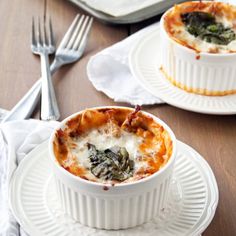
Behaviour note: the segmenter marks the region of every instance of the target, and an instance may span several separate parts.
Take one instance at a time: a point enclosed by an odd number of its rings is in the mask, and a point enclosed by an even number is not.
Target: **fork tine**
[[[43,21],[43,43],[44,45],[48,45],[47,31],[46,26],[46,20],[44,16]]]
[[[85,47],[87,39],[87,37],[89,33],[93,22],[93,18],[92,17],[88,17],[89,20],[87,26],[86,25],[86,24],[84,24],[84,28],[85,28],[82,33],[82,29],[79,36],[78,34],[78,36],[73,46],[74,51],[75,50],[82,49]],[[87,21],[85,22],[87,23]]]
[[[80,18],[80,19],[76,27],[70,40],[67,46],[66,47],[66,48],[71,49],[73,44],[74,44],[74,42],[76,39],[78,34],[81,30],[81,26],[85,17],[85,15],[82,15]]]
[[[49,44],[50,46],[54,46],[55,44],[53,32],[52,24],[51,17],[49,20]]]
[[[80,16],[79,13],[75,18],[68,30],[62,40],[59,46],[58,45],[58,50],[64,48],[67,44],[70,39],[72,34],[73,34],[74,30],[74,29],[76,26]]]
[[[76,37],[73,43],[73,47],[71,48],[75,48],[75,46],[78,42],[78,40],[79,42],[83,34],[83,32],[89,18],[89,16],[86,16],[84,21],[83,22],[82,26],[81,26],[79,31],[77,32],[76,33]]]
[[[35,29],[35,24],[34,17],[32,17],[32,27],[31,42],[34,47],[36,44]]]
[[[39,46],[42,45],[42,41],[41,30],[40,23],[40,19],[38,16],[38,25],[37,38],[38,39],[37,43]]]

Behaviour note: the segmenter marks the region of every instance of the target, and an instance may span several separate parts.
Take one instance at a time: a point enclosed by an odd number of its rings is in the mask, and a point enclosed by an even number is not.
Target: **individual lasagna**
[[[182,45],[197,51],[197,52],[218,53],[236,53],[236,7],[225,3],[220,2],[208,1],[197,1],[195,2],[187,2],[174,6],[165,16],[164,21],[164,25],[165,29],[171,38],[176,41]]]
[[[57,130],[53,143],[54,153],[59,164],[70,173],[83,179],[95,182],[112,184],[132,182],[136,181],[151,175],[161,169],[168,161],[172,153],[172,141],[168,132],[150,116],[136,109],[116,108],[111,108],[89,109],[77,114],[66,122],[64,128]]]

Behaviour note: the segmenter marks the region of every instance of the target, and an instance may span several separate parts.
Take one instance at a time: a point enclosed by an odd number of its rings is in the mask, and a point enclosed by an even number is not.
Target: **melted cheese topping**
[[[164,166],[169,159],[172,153],[172,142],[168,133],[163,127],[158,124],[151,118],[145,115],[141,112],[135,113],[125,109],[113,109],[97,110],[88,110],[67,122],[65,129],[57,131],[54,143],[54,153],[60,165],[71,173],[84,179],[96,182],[116,184],[119,181],[101,179],[94,176],[90,170],[91,165],[89,157],[88,143],[95,145],[98,150],[104,150],[116,146],[125,147],[129,154],[129,158],[134,161],[134,167],[133,176],[122,182],[131,182],[141,179],[154,173]]]
[[[165,15],[164,20],[164,25],[165,29],[170,37],[177,42],[181,44],[198,52],[217,53],[236,53],[236,40],[234,40],[227,45],[219,45],[207,42],[191,34],[187,31],[185,26],[181,18],[181,14],[197,11],[207,12],[215,16],[217,22],[222,23],[226,27],[230,27],[236,34],[236,7],[225,3],[219,2],[212,2],[208,1],[204,2],[201,1],[197,2],[188,2],[176,5]]]
[[[135,172],[139,170],[142,167],[146,166],[145,162],[138,160],[141,154],[138,147],[142,142],[142,138],[134,134],[124,131],[120,130],[120,134],[118,137],[114,136],[109,132],[107,132],[108,128],[108,124],[102,127],[91,131],[87,134],[78,138],[74,139],[75,148],[71,149],[71,154],[77,159],[80,166],[87,170],[90,170],[91,164],[89,158],[89,151],[87,145],[89,143],[95,145],[98,150],[104,150],[116,146],[125,147],[129,154],[129,158],[135,161],[136,165],[135,166]],[[93,180],[97,182],[103,182],[103,180],[96,177],[89,171],[86,171],[84,175],[87,179]]]

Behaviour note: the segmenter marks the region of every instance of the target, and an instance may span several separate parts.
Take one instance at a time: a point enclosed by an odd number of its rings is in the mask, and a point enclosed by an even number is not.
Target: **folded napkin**
[[[133,76],[129,68],[129,60],[128,62],[129,53],[133,46],[137,44],[145,35],[159,27],[159,23],[156,23],[136,33],[120,42],[100,52],[94,56],[90,58],[87,67],[87,72],[89,80],[91,81],[93,85],[98,91],[102,91],[104,93],[109,97],[113,99],[117,102],[124,102],[129,103],[133,105],[148,105],[164,103],[162,100],[146,91]]]
[[[12,214],[9,208],[8,199],[8,192],[9,182],[13,173],[16,169],[18,165],[31,150],[44,141],[48,139],[52,131],[58,123],[56,122],[47,122],[32,120],[25,121],[17,121],[5,123],[0,125],[0,236],[28,236],[19,225]]]

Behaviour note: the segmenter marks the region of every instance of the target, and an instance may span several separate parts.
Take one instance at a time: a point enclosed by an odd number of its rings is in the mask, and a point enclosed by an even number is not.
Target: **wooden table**
[[[178,139],[186,143],[195,149],[208,161],[214,172],[218,183],[220,194],[220,199],[216,214],[212,222],[203,235],[206,236],[236,236],[236,121],[235,116],[216,116],[199,114],[183,110],[167,105],[158,106],[149,106],[143,107],[143,109],[156,115],[165,121],[174,131]],[[1,37],[0,46],[0,108],[11,109],[40,76],[39,57],[33,55],[30,50],[30,33],[32,16],[38,16],[43,14],[44,8],[43,0],[0,0],[0,13],[1,17],[0,26],[0,33]],[[61,113],[61,120],[62,119],[75,112],[88,107],[104,105],[127,105],[114,102],[102,93],[96,91],[92,85],[88,80],[86,72],[86,66],[90,57],[105,48],[125,38],[130,34],[154,21],[156,19],[139,24],[123,26],[109,26],[95,21],[84,57],[77,63],[72,66],[66,66],[56,73],[54,78],[54,82]],[[57,40],[61,39],[75,16],[80,10],[65,0],[48,0],[46,6],[47,14],[51,15],[53,21]],[[39,112],[35,112],[34,117],[39,118]]]

